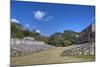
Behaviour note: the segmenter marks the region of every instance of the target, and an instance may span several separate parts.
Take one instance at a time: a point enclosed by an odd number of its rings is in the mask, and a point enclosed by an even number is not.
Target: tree
[[[11,38],[22,38],[28,36],[33,37],[35,40],[44,41],[44,42],[49,44],[55,46],[59,47],[68,46],[76,42],[76,40],[77,42],[79,38],[75,36],[78,35],[80,34],[77,32],[75,32],[71,30],[64,30],[64,32],[63,33],[59,32],[56,32],[48,37],[44,36],[39,33],[37,33],[33,30],[34,31],[30,31],[30,30],[25,28],[24,26],[19,23],[17,23],[11,22]]]
[[[75,43],[75,42],[77,39],[76,35],[80,35],[79,34],[78,32],[75,32],[71,30],[65,30],[64,33],[57,32],[50,36],[50,38],[48,40],[48,44],[52,44],[52,45],[60,47],[67,46],[71,45],[71,44]]]

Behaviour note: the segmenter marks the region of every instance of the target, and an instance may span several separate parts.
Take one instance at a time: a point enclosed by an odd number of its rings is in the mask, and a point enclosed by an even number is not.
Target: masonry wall
[[[51,48],[55,48],[55,47],[45,43],[41,41],[30,40],[18,39],[11,39],[11,56],[19,56],[29,54],[33,52],[41,51],[46,50]]]
[[[80,36],[80,38],[79,42],[80,40],[80,43],[85,43],[95,41],[95,24],[92,24],[88,26],[88,27],[81,31],[79,38]]]
[[[95,43],[86,43],[82,44],[77,44],[79,45],[72,44],[76,46],[70,47],[72,48],[67,48],[62,54],[62,56],[68,56],[81,55],[95,55]]]
[[[95,24],[92,24],[90,25],[83,30],[81,32],[79,38],[79,42],[78,40],[77,44],[73,44],[72,46],[74,47],[69,48],[68,46],[67,48],[62,54],[62,56],[67,56],[80,55],[95,55]]]

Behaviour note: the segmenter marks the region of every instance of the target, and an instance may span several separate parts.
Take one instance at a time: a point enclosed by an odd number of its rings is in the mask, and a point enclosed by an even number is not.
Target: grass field
[[[36,52],[33,53],[25,56],[15,57],[11,57],[11,64],[14,65],[31,65],[36,64],[34,65],[39,64],[48,64],[61,63],[77,62],[85,62],[86,60],[86,62],[90,61],[94,61],[95,60],[94,56],[77,56],[79,57],[75,56],[66,56],[62,57],[61,54],[66,48],[67,47],[59,47],[51,49],[50,49],[46,51]]]

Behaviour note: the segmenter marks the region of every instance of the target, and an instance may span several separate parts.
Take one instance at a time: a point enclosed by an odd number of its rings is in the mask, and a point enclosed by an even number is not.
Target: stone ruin
[[[68,47],[67,48],[62,54],[61,56],[73,56],[77,55],[75,56],[80,55],[95,55],[95,44],[93,43],[86,43],[82,44],[77,44],[79,45],[73,44],[72,46]]]
[[[26,37],[22,39],[12,38],[11,41],[11,56],[20,56],[29,54],[33,52],[36,52],[46,50],[51,48],[55,48],[55,47],[45,43],[41,41],[37,41],[33,39],[35,38],[28,37]]]
[[[67,48],[62,54],[62,56],[67,56],[80,55],[95,55],[95,24],[90,24],[90,25],[80,32],[79,39],[76,43],[77,44],[73,44],[72,46],[67,47]]]

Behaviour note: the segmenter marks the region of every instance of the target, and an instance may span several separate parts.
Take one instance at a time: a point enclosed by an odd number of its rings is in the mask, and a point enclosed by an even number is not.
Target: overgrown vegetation
[[[52,44],[56,46],[61,46],[59,47],[64,46],[68,46],[74,43],[75,43],[76,40],[78,40],[78,37],[75,37],[80,34],[77,32],[75,32],[71,30],[65,30],[64,33],[57,32],[50,36],[49,40],[48,41],[49,44]]]
[[[59,32],[55,32],[55,33],[47,37],[45,36],[43,36],[39,33],[34,32],[36,31],[30,31],[30,30],[26,28],[22,25],[18,23],[11,22],[11,38],[22,38],[27,36],[34,37],[36,41],[37,40],[43,41],[51,45],[53,45],[59,47],[68,46],[76,42],[77,39],[78,41],[78,37],[76,37],[80,34],[77,32],[75,32],[71,30],[64,30],[64,32],[63,33]]]

